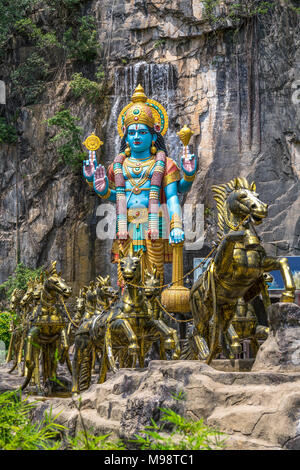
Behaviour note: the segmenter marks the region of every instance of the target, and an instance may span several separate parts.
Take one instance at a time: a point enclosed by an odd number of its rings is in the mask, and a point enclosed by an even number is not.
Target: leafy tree
[[[2,284],[0,286],[0,291],[4,292],[7,299],[10,299],[12,293],[15,288],[19,289],[26,290],[27,285],[28,281],[37,278],[41,273],[43,269],[42,266],[36,269],[32,269],[26,266],[22,263],[19,263],[16,268],[13,274],[9,276],[7,280]]]
[[[78,21],[79,29],[69,28],[64,34],[64,41],[68,57],[80,61],[87,62],[91,61],[95,59],[97,55],[99,47],[97,41],[97,32],[95,28],[95,19],[91,16],[82,16]]]
[[[33,41],[38,49],[42,50],[53,47],[59,45],[57,38],[54,32],[43,33],[41,29],[37,27],[35,23],[29,18],[19,20],[15,25],[15,31],[21,35],[28,37],[32,41]]]
[[[76,125],[76,123],[79,119],[71,115],[70,110],[62,109],[51,118],[47,119],[48,126],[56,126],[59,132],[49,141],[54,142],[59,142],[60,145],[58,146],[57,151],[64,163],[71,166],[75,171],[86,156],[81,149],[81,145],[83,130],[82,128]]]
[[[70,85],[75,97],[80,97],[85,96],[89,102],[94,102],[101,97],[102,89],[103,89],[102,84],[90,80],[84,77],[82,73],[76,73],[72,75]]]
[[[14,0],[0,0],[0,50],[4,51],[4,46],[8,40],[12,35],[15,23],[26,16],[38,2],[38,0],[18,0],[18,3]]]
[[[13,312],[3,311],[5,312],[0,312],[0,341],[3,341],[6,347],[7,348],[8,348],[11,334],[10,329],[11,324],[12,320],[16,320],[16,316]]]
[[[11,144],[16,142],[17,140],[17,136],[16,129],[12,126],[9,123],[8,125],[6,121],[4,118],[0,117],[0,144],[2,143],[6,143]]]
[[[45,59],[37,52],[33,52],[11,75],[12,85],[12,96],[19,96],[22,102],[26,105],[33,104],[45,89],[45,80],[47,76],[49,68],[49,65]]]

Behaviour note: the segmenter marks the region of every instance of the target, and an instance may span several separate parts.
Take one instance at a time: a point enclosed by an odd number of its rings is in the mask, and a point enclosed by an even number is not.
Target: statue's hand
[[[189,151],[187,154],[182,156],[181,159],[181,167],[184,173],[188,175],[192,175],[195,173],[197,166],[197,162],[196,157],[194,154],[190,154]]]
[[[175,228],[171,230],[169,239],[169,243],[171,244],[175,243],[176,244],[182,242],[183,242],[185,237],[184,232],[181,228]]]
[[[106,175],[105,169],[103,165],[99,165],[96,169],[94,175],[94,187],[97,192],[106,194],[105,193],[108,188],[108,179]]]
[[[97,162],[95,158],[95,153],[93,152],[89,152],[89,160],[84,160],[83,163],[83,174],[85,178],[89,181],[92,181],[93,179],[94,174],[97,167]]]
[[[148,230],[148,238],[153,241],[158,239],[159,237],[159,230],[154,229],[154,230],[152,229],[150,230]]]

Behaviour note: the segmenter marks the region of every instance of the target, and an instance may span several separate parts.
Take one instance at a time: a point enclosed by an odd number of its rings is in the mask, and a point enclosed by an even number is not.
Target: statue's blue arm
[[[170,219],[170,221],[175,213],[181,218],[181,209],[178,196],[178,185],[176,181],[167,185],[164,189],[166,197],[167,205]],[[178,243],[184,240],[184,233],[182,229],[178,228],[173,228],[170,233],[170,243]]]

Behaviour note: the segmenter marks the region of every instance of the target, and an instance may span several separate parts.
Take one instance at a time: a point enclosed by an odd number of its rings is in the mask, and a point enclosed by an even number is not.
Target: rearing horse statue
[[[277,258],[268,256],[261,244],[255,229],[267,216],[267,210],[268,206],[261,201],[256,191],[255,183],[249,184],[245,178],[240,177],[232,180],[226,184],[212,186],[218,210],[218,231],[219,245],[207,269],[198,279],[191,289],[190,302],[194,323],[194,329],[188,340],[190,349],[196,350],[198,358],[208,363],[222,351],[228,357],[234,357],[234,353],[239,352],[239,346],[238,337],[231,324],[239,297],[244,297],[245,302],[249,302],[258,295],[266,292],[265,280],[263,274],[272,270],[280,270],[284,281],[285,289],[281,298],[281,302],[294,302],[295,287],[292,275],[286,258]]]

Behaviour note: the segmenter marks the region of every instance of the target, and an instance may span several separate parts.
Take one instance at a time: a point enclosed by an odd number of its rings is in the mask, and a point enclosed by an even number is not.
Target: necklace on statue
[[[154,161],[154,157],[152,156],[151,156],[144,160],[137,160],[132,157],[133,161],[130,159],[126,159],[126,163],[128,167],[130,167],[132,171],[135,175],[139,175],[142,171],[143,168],[148,166]]]
[[[142,174],[138,181],[136,181],[134,177],[131,176],[129,168],[131,167],[131,169],[136,168],[131,166],[128,161],[125,161],[123,166],[128,180],[133,188],[131,192],[134,192],[134,194],[140,194],[141,192],[141,186],[143,186],[149,178],[151,172],[155,164],[155,160],[153,159],[152,158],[149,165],[149,159],[147,164],[143,163],[141,165],[141,171],[144,167],[148,167],[145,169],[145,173],[142,173]],[[138,175],[141,172],[137,173],[133,172]]]

